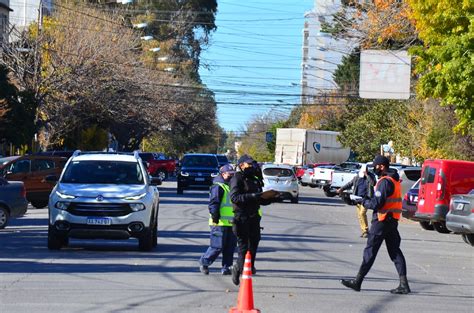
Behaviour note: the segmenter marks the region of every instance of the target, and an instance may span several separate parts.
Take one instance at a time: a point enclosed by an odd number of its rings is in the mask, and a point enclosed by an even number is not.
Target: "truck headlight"
[[[181,177],[182,176],[186,176],[185,177],[189,176],[189,173],[185,172],[180,172]]]
[[[57,203],[56,201],[55,207],[58,209],[63,210],[67,210],[69,205],[71,204],[68,202],[58,201]]]
[[[62,199],[73,199],[77,197],[74,196],[65,194],[58,191],[56,191],[56,195],[60,197]]]
[[[211,173],[211,177],[213,177],[213,178],[218,176],[220,174],[218,173]]]
[[[124,200],[139,200],[146,196],[146,193],[144,193],[137,195],[133,196],[129,196],[124,198]]]
[[[133,203],[128,205],[130,206],[130,207],[132,211],[136,212],[141,211],[145,209],[145,205],[141,203]]]

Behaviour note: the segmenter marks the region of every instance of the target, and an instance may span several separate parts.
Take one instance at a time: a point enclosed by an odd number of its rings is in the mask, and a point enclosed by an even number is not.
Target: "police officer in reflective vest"
[[[365,199],[361,201],[365,208],[373,210],[373,217],[365,250],[364,249],[363,260],[358,273],[355,279],[345,280],[347,279],[340,280],[343,285],[356,291],[360,291],[362,282],[364,278],[368,273],[376,258],[378,251],[384,240],[390,257],[395,265],[400,279],[400,283],[398,287],[389,291],[394,294],[407,294],[411,292],[408,284],[407,277],[406,262],[403,254],[400,248],[401,239],[397,227],[402,211],[402,204],[401,185],[397,174],[390,176],[388,175],[389,161],[386,157],[379,155],[373,160],[374,172],[380,178],[375,187],[375,196],[370,199]]]
[[[200,270],[204,275],[209,275],[209,266],[214,262],[222,251],[222,264],[221,273],[224,275],[230,275],[233,261],[233,256],[236,246],[237,240],[232,230],[232,221],[234,217],[233,209],[230,199],[230,191],[229,182],[235,172],[232,165],[228,164],[221,167],[219,171],[220,175],[215,178],[210,189],[210,200],[208,205],[210,214],[209,222],[210,228],[210,245],[205,253],[200,257]]]

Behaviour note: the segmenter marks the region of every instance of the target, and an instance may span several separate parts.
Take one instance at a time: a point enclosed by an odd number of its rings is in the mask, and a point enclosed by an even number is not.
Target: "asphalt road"
[[[139,252],[137,240],[119,241],[89,241],[71,240],[69,247],[60,251],[49,251],[46,247],[47,223],[47,209],[32,209],[22,218],[12,221],[10,226],[0,232],[0,312],[192,312],[221,313],[236,305],[238,288],[232,284],[230,276],[220,275],[220,259],[210,268],[211,274],[206,276],[199,272],[197,261],[208,245],[207,206],[207,192],[187,192],[177,197],[174,182],[165,182],[160,188],[161,198],[158,248],[151,252]],[[257,273],[253,278],[255,306],[263,312],[448,312],[474,312],[474,249],[466,244],[456,235],[445,235],[423,230],[414,222],[403,220],[400,224],[403,251],[407,260],[412,295],[393,295],[388,292],[399,284],[396,270],[383,246],[359,293],[345,288],[338,282],[341,278],[355,276],[361,261],[365,240],[360,238],[355,208],[346,205],[336,198],[326,198],[320,190],[302,186],[300,204],[280,203],[264,207],[263,236],[256,261]]]

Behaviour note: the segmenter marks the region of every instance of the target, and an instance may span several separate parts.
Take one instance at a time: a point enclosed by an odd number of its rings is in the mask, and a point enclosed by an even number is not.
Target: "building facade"
[[[41,7],[43,15],[51,13],[53,8],[53,0],[10,0],[10,7],[13,11],[10,15],[10,24],[14,27],[16,31],[21,32],[27,28],[32,22],[37,22],[40,15],[40,7]],[[15,40],[15,38],[10,38],[10,40]]]
[[[340,0],[315,0],[314,7],[311,11],[305,14],[305,23],[303,31],[302,72],[301,84],[302,88],[302,104],[309,104],[338,88],[333,79],[334,72],[341,63],[344,56],[349,54],[356,45],[346,40],[333,38],[331,35],[323,31],[323,24],[332,22],[334,14],[340,10],[342,5]]]
[[[7,40],[9,25],[9,17],[11,10],[9,0],[0,0],[0,46],[1,48],[1,43],[5,42]]]

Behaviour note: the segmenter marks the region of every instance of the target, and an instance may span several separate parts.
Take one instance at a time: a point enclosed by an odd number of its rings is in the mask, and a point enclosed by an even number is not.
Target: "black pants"
[[[250,251],[252,258],[252,267],[254,267],[255,259],[258,246],[260,239],[261,239],[260,224],[261,217],[259,215],[246,219],[247,220],[234,219],[233,230],[237,238],[238,252],[238,257],[236,265],[236,269],[241,273],[243,268],[244,261],[247,251]]]
[[[366,248],[364,249],[363,260],[359,273],[364,277],[367,275],[375,260],[380,247],[384,240],[390,257],[396,268],[399,276],[406,276],[407,271],[406,268],[406,262],[403,254],[400,248],[401,238],[398,231],[398,221],[389,215],[383,222],[378,221],[376,213],[374,214],[369,232]]]

